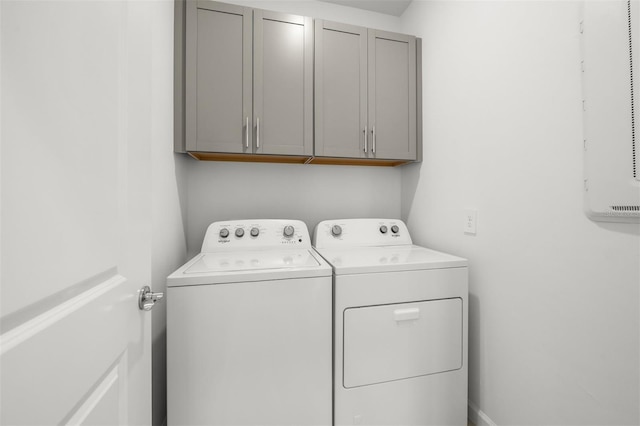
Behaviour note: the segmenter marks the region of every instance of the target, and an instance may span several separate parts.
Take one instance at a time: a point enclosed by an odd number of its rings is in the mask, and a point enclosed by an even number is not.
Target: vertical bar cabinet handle
[[[257,140],[256,144],[256,148],[260,149],[260,131],[259,118],[260,117],[256,118],[257,125],[256,126],[256,140]]]
[[[376,149],[376,141],[375,126],[373,126],[372,129],[372,153],[376,154],[375,153]]]
[[[367,126],[365,126],[364,129],[364,152],[367,153],[368,149],[368,141]]]
[[[246,139],[245,143],[247,150],[249,147],[249,134],[250,130],[249,123],[249,118],[247,115],[246,120],[246,134],[245,139]]]

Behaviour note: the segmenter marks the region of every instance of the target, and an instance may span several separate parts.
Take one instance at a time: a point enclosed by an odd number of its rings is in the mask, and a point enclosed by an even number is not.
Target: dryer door
[[[345,388],[349,388],[415,377],[447,371],[456,370],[462,367],[463,303],[461,298],[451,298],[398,304],[349,308],[344,311],[344,359],[343,384]]]

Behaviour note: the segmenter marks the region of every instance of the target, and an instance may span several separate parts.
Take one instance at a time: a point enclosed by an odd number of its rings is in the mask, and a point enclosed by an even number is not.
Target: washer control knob
[[[229,230],[225,228],[222,228],[219,232],[219,236],[222,238],[227,238],[229,235]]]
[[[244,236],[244,229],[240,228],[237,228],[235,232],[236,237],[240,238]]]
[[[397,234],[399,231],[399,227],[397,225],[393,225],[391,228],[391,231],[395,234]]]
[[[331,232],[334,237],[337,237],[341,235],[342,234],[342,230],[341,226],[337,225],[333,225],[331,229]]]
[[[388,231],[388,229],[386,225],[381,225],[379,229],[382,234],[386,234]]]
[[[295,231],[295,229],[293,226],[289,225],[288,225],[284,227],[283,234],[286,237],[292,237]]]
[[[250,231],[250,235],[253,237],[257,237],[259,234],[259,228],[255,227],[252,227]]]

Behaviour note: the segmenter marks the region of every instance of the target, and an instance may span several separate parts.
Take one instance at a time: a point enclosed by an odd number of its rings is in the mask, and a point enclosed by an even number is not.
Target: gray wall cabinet
[[[234,5],[205,1],[187,1],[186,6],[186,52],[185,75],[185,134],[187,151],[238,153],[252,152],[251,140],[252,110],[252,9]]]
[[[411,36],[321,20],[311,18],[268,11],[206,0],[176,0],[175,17],[175,152],[185,152],[198,159],[207,160],[287,162],[320,164],[348,164],[393,166],[421,160],[421,47],[420,39]]]
[[[311,18],[283,14],[204,0],[186,2],[185,77],[185,129],[186,151],[206,153],[263,154],[310,157],[313,153],[313,33]]]
[[[337,157],[361,159],[416,160],[417,128],[416,37],[319,20],[315,21],[315,155],[319,157]]]
[[[254,10],[254,88],[253,111],[255,126],[255,152],[261,154],[271,154],[311,156],[313,152],[313,23],[311,18],[259,10]]]
[[[360,158],[366,156],[364,149],[365,145],[367,121],[367,29],[349,25],[320,20],[316,20],[315,25],[315,156]]]

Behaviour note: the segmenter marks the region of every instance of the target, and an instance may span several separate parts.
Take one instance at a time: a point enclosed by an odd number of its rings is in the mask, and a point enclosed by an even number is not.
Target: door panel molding
[[[0,355],[3,355],[12,349],[41,332],[53,326],[58,322],[67,317],[75,313],[84,307],[102,297],[108,292],[118,286],[124,284],[127,278],[117,274],[99,284],[70,299],[65,301],[46,311],[19,326],[8,331],[0,336]]]
[[[35,302],[17,311],[4,316],[0,325],[0,336],[15,328],[21,326],[72,299],[102,284],[117,274],[117,267],[113,266],[88,278],[67,287],[63,290]],[[34,295],[34,299],[37,299],[37,295]]]
[[[87,390],[92,390],[105,374],[120,358],[127,349],[129,340],[144,330],[128,330],[134,335],[121,334],[121,330],[127,330],[127,325],[132,310],[138,311],[136,295],[122,297],[132,285],[128,279],[117,274],[95,287],[77,296],[18,327],[2,335],[0,339],[2,366],[0,374],[2,382],[2,409],[0,415],[0,424],[51,424],[73,416],[73,408],[88,397]],[[51,386],[40,386],[39,383],[60,383],[56,392],[51,392]],[[53,352],[43,353],[42,348],[55,348]],[[141,354],[129,354],[135,358]],[[126,409],[119,414],[126,415]]]
[[[70,418],[60,422],[68,426],[96,424],[96,417],[104,418],[111,417],[111,423],[122,425],[126,424],[126,416],[122,405],[126,403],[126,391],[127,351],[125,351],[114,365],[97,384],[95,388],[89,391],[87,397],[72,410]]]

